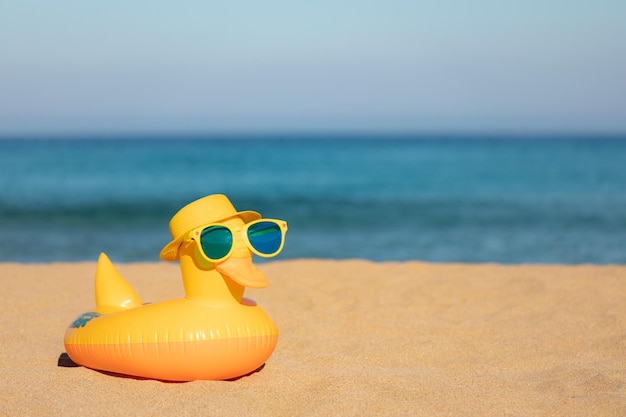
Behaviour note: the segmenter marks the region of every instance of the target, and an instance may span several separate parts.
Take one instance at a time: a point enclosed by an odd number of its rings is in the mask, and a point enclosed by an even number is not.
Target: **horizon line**
[[[412,139],[499,139],[513,138],[524,139],[555,139],[559,138],[584,139],[600,138],[613,139],[626,139],[626,131],[618,131],[614,132],[593,130],[583,131],[553,130],[546,131],[522,130],[470,130],[465,131],[455,130],[409,130],[405,131],[389,130],[320,130],[316,131],[308,130],[296,130],[256,131],[242,130],[188,131],[172,129],[165,131],[124,131],[114,132],[94,131],[72,132],[26,132],[0,133],[0,141],[13,140],[125,140],[129,139],[140,140],[171,140],[174,136],[178,139],[216,140],[221,139],[253,139],[258,140],[271,139],[294,140],[319,139]]]

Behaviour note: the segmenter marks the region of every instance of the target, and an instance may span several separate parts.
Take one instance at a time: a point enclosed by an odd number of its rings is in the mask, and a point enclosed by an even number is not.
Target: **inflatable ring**
[[[185,298],[144,305],[135,291],[119,273],[104,253],[100,255],[96,273],[96,308],[79,316],[67,329],[64,340],[67,353],[75,363],[93,369],[139,377],[175,381],[187,381],[199,379],[231,379],[251,373],[263,365],[273,352],[278,338],[278,330],[267,314],[253,301],[243,297],[245,287],[262,288],[267,284],[267,278],[252,264],[252,252],[265,256],[274,256],[281,250],[287,228],[285,221],[271,219],[263,220],[256,212],[236,212],[225,196],[215,194],[186,205],[169,222],[173,240],[161,251],[161,258],[167,260],[179,260],[186,294]]]

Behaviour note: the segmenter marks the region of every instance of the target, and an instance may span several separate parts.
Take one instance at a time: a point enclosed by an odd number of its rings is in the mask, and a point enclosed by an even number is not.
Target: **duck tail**
[[[105,253],[101,253],[98,260],[95,279],[96,311],[103,313],[107,313],[125,309],[134,308],[143,304],[140,298],[132,287],[117,270]]]

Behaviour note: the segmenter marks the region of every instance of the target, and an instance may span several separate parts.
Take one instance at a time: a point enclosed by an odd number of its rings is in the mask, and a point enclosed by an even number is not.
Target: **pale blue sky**
[[[0,134],[78,134],[82,133],[318,131],[478,132],[626,132],[626,2],[622,0],[573,1],[463,1],[457,0],[423,1],[251,1],[109,1],[105,2],[0,0]]]

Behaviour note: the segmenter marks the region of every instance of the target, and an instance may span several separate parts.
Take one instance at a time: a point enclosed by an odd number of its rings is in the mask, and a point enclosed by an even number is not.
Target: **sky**
[[[288,132],[403,132],[626,133],[626,2],[622,0],[469,1],[453,0],[427,1],[412,0],[222,1],[66,1],[0,0],[0,136],[151,133]]]

